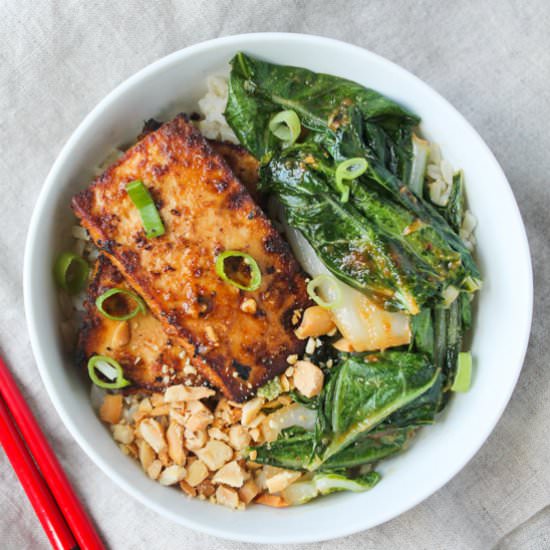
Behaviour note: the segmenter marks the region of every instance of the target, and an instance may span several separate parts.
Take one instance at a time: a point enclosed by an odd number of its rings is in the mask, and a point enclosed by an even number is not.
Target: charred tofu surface
[[[308,305],[305,277],[286,244],[221,157],[182,115],[146,136],[88,188],[73,199],[73,209],[95,242],[109,257],[133,289],[144,298],[153,315],[160,321],[167,335],[178,340],[202,375],[231,399],[242,401],[263,383],[285,370],[287,355],[303,352],[304,344],[295,337],[291,321],[294,311]],[[261,286],[256,291],[243,291],[223,280],[215,272],[215,262],[219,254],[228,250],[245,252],[253,257],[262,272]],[[125,185],[134,180],[141,180],[151,192],[165,227],[165,235],[147,240],[139,213],[127,193]]]
[[[185,350],[176,338],[170,338],[166,333],[161,323],[148,310],[128,320],[118,321],[110,319],[102,315],[95,305],[95,300],[105,292],[113,288],[132,290],[119,271],[105,255],[100,255],[95,264],[85,303],[86,313],[79,335],[78,346],[79,363],[84,367],[92,355],[104,355],[114,358],[122,367],[125,378],[132,382],[132,386],[152,390],[161,390],[168,385],[182,383],[195,386],[204,384],[205,380],[190,363]],[[118,294],[107,301],[105,306],[113,316],[124,316],[135,308],[135,302],[128,295]]]
[[[219,141],[208,141],[215,152],[221,155],[235,176],[246,188],[256,203],[262,206],[263,199],[258,191],[257,186],[259,179],[259,163],[254,156],[249,153],[244,147],[232,143]]]

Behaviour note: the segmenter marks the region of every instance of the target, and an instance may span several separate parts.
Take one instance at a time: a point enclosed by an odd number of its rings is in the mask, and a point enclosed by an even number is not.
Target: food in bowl
[[[77,345],[77,362],[88,371],[95,386],[105,389],[98,412],[125,453],[137,458],[147,475],[165,485],[178,485],[187,495],[203,497],[239,510],[251,501],[279,507],[298,504],[337,490],[366,491],[381,479],[374,466],[381,460],[405,450],[422,425],[433,423],[453,392],[468,390],[472,359],[461,343],[471,324],[471,301],[482,282],[472,254],[474,219],[466,210],[463,176],[442,159],[437,146],[419,137],[419,118],[391,100],[350,81],[297,68],[274,65],[240,54],[233,59],[226,100],[223,78],[212,79],[209,94],[200,102],[203,117],[181,115],[163,125],[150,120],[137,142],[72,201],[81,225],[74,229],[80,254],[63,253],[56,265],[57,282],[68,292],[85,291]]]

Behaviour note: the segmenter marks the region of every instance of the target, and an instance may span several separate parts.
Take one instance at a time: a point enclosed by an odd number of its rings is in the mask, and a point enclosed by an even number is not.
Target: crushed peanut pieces
[[[260,445],[276,439],[280,430],[276,419],[284,407],[297,407],[288,392],[295,389],[307,397],[318,395],[322,388],[324,379],[323,371],[310,361],[291,355],[287,357],[288,368],[275,382],[280,391],[257,396],[244,403],[236,403],[218,395],[209,387],[180,384],[169,386],[162,392],[139,392],[124,396],[120,393],[106,393],[98,415],[109,426],[113,438],[125,454],[135,459],[148,476],[162,485],[176,487],[188,496],[220,504],[240,511],[252,502],[278,507],[288,505],[279,493],[302,477],[303,473],[254,463],[257,452],[252,450],[245,460],[243,454],[250,445]],[[317,336],[310,336],[305,350],[310,356],[321,343]],[[296,312],[298,324],[301,312]],[[195,367],[188,365],[189,372]]]

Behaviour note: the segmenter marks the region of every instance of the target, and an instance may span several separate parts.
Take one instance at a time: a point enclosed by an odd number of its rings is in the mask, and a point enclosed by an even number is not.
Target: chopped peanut
[[[161,462],[164,467],[170,466],[171,462],[171,461],[170,457],[168,453],[168,450],[165,446],[158,454],[158,458]]]
[[[120,420],[122,414],[123,402],[123,396],[120,394],[106,394],[99,411],[99,415],[101,420],[110,424],[117,424]]]
[[[240,307],[241,311],[245,312],[246,313],[255,314],[257,310],[257,304],[254,298],[247,298],[242,302]]]
[[[191,487],[195,487],[201,483],[207,478],[209,474],[208,469],[204,463],[200,460],[196,460],[188,466],[185,478],[185,480]]]
[[[139,459],[143,469],[147,471],[155,459],[155,453],[151,446],[144,440],[140,440],[138,443],[138,453]]]
[[[181,490],[191,497],[195,497],[197,494],[197,492],[195,488],[188,484],[185,480],[181,480],[179,483]]]
[[[244,502],[245,504],[249,504],[258,494],[260,490],[254,480],[250,479],[240,488],[238,492],[239,494],[240,500]]]
[[[216,490],[216,487],[212,484],[210,480],[206,479],[196,487],[198,492],[200,496],[208,498],[214,494]]]
[[[233,509],[237,509],[239,505],[239,499],[237,491],[233,489],[220,485],[216,490],[216,499],[217,503],[221,504]]]
[[[184,427],[185,427],[186,423],[186,420],[184,416],[178,411],[173,408],[172,408],[170,412],[170,420],[175,422]]]
[[[347,339],[343,338],[341,338],[334,343],[332,344],[335,349],[342,352],[353,352],[355,351],[351,343]]]
[[[241,414],[241,410],[238,408],[236,408],[236,404],[230,403],[227,399],[223,398],[218,402],[215,411],[215,417],[218,418],[226,424],[230,425],[236,422],[240,419]]]
[[[201,386],[193,387],[180,384],[168,387],[165,391],[164,398],[164,402],[170,403],[173,402],[198,400],[210,397],[216,394],[214,390]]]
[[[186,429],[184,433],[185,440],[185,444],[186,448],[192,451],[196,451],[202,448],[206,444],[207,438],[207,434],[205,430],[200,430],[196,432]]]
[[[159,483],[166,486],[173,485],[184,479],[186,472],[185,468],[181,466],[173,464],[164,469],[160,475],[159,479]]]
[[[177,423],[172,421],[169,426],[166,433],[166,437],[168,445],[168,453],[170,457],[176,465],[182,466],[185,464],[186,456],[183,446],[183,427]]]
[[[250,441],[250,437],[246,429],[241,425],[236,424],[231,427],[229,431],[229,441],[231,445],[235,450],[239,451],[245,448],[249,445]]]
[[[160,460],[154,460],[150,465],[147,470],[147,473],[150,478],[154,480],[158,479],[162,469],[162,464]]]
[[[316,337],[325,335],[334,329],[335,327],[331,313],[326,309],[319,306],[311,306],[305,310],[299,327],[295,331],[296,336],[300,339],[305,339],[309,337]]]
[[[295,370],[293,379],[296,389],[305,396],[309,398],[316,396],[321,392],[324,380],[324,375],[321,369],[309,361],[303,360],[297,362],[295,366]]]
[[[130,444],[134,439],[134,434],[132,428],[126,424],[116,424],[112,426],[112,431],[114,439],[119,442],[125,444]]]
[[[171,410],[170,405],[171,404],[162,404],[162,405],[152,408],[148,415],[153,417],[160,416],[165,416],[169,415]]]
[[[143,412],[149,412],[153,409],[151,402],[149,398],[143,398],[145,399],[141,400],[138,406],[138,411]]]
[[[207,466],[210,470],[214,471],[219,469],[232,458],[233,452],[230,446],[220,441],[211,440],[201,449],[196,451],[195,453]]]
[[[286,360],[289,365],[293,365],[297,362],[299,358],[297,354],[291,354],[293,355],[289,355]]]
[[[159,423],[153,419],[145,419],[140,423],[139,430],[141,435],[154,450],[158,453],[166,447],[166,443],[163,430]]]
[[[215,439],[223,441],[228,441],[229,439],[228,435],[225,434],[222,430],[217,427],[213,427],[208,430],[208,435],[211,439]]]
[[[164,397],[162,393],[156,392],[152,394],[150,399],[152,407],[156,407],[162,405],[164,402]]]
[[[290,384],[289,380],[286,375],[281,375],[280,378],[280,384],[283,392],[288,392],[290,389]]]
[[[213,483],[219,483],[231,486],[232,487],[238,488],[243,485],[245,477],[245,473],[237,461],[231,461],[218,470],[212,479]]]
[[[214,416],[206,406],[199,401],[191,401],[189,404],[189,410],[191,414],[186,424],[186,428],[192,431],[197,431],[206,429],[208,425],[212,423]]]
[[[249,426],[258,414],[265,403],[265,399],[261,397],[255,397],[245,403],[242,409],[242,413],[241,422],[243,426]]]

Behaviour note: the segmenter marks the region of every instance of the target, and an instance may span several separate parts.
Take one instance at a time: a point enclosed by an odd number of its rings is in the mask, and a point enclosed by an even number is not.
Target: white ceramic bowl
[[[383,58],[349,44],[314,36],[269,33],[234,36],[216,39],[181,50],[150,65],[117,87],[85,118],[64,147],[49,174],[37,201],[29,230],[24,267],[25,306],[32,346],[43,382],[54,405],[70,432],[91,459],[112,479],[143,504],[185,526],[230,539],[270,543],[311,542],[348,535],[392,519],[422,501],[451,479],[472,457],[491,433],[509,399],[522,366],[530,330],[532,307],[532,274],[527,239],[518,208],[506,179],[490,150],[466,120],[445,100],[416,77]],[[282,64],[290,64],[349,78],[392,97],[422,117],[422,128],[427,137],[439,143],[446,158],[456,167],[464,168],[470,208],[480,222],[477,231],[479,262],[485,283],[479,297],[472,344],[476,367],[471,391],[454,397],[440,423],[423,429],[409,451],[379,466],[384,478],[372,491],[358,494],[337,494],[294,508],[279,510],[256,505],[242,514],[201,501],[188,499],[179,491],[165,488],[147,478],[136,464],[121,453],[90,407],[88,386],[62,349],[56,291],[51,277],[52,261],[64,245],[65,234],[72,223],[69,198],[89,181],[91,170],[112,147],[131,141],[139,132],[143,121],[151,117],[167,118],[182,109],[196,107],[196,102],[204,93],[206,76],[226,69],[228,60],[239,50]]]

